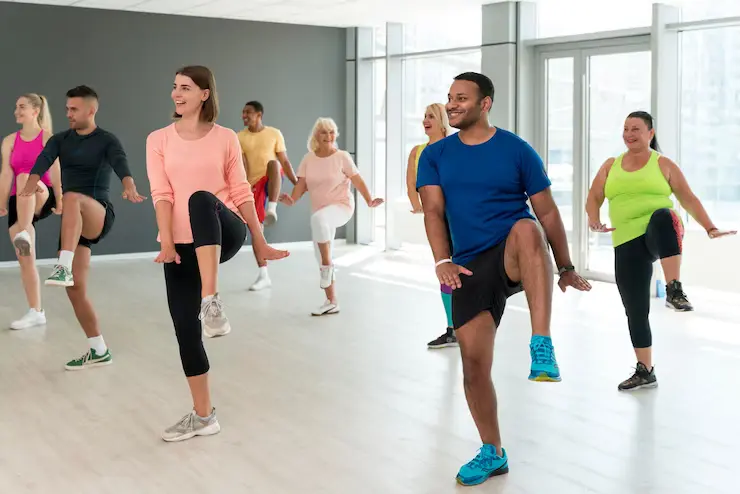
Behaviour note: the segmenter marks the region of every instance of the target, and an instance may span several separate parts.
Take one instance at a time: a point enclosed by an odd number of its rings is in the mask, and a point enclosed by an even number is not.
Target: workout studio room
[[[0,141],[0,226],[0,313],[0,494],[738,494],[737,460],[740,348],[740,235],[740,0],[0,0]]]

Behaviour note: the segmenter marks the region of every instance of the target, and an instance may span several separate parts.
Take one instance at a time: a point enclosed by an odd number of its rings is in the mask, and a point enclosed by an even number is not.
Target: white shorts
[[[316,254],[319,261],[321,259],[317,244],[329,242],[332,244],[329,248],[333,247],[333,241],[335,237],[337,228],[341,227],[348,223],[354,213],[353,208],[337,205],[330,205],[318,210],[311,215],[310,222],[312,237]]]

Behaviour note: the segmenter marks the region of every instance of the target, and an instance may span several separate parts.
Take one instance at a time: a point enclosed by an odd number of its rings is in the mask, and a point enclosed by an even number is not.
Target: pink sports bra
[[[16,178],[19,174],[29,174],[42,151],[44,147],[43,138],[43,130],[33,141],[24,141],[21,137],[20,132],[17,132],[10,158],[10,165]],[[48,171],[40,179],[50,188],[51,182]],[[16,195],[16,180],[14,179],[12,184],[10,196]]]

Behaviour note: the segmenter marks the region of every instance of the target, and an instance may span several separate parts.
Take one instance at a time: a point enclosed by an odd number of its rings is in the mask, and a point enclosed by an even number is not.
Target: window
[[[405,60],[403,64],[403,163],[406,163],[407,158],[413,147],[427,141],[422,124],[426,107],[433,103],[446,103],[449,88],[455,76],[466,71],[481,72],[481,49],[472,52],[449,54],[441,56],[413,58]],[[403,170],[404,176],[402,193],[405,197],[405,166]]]
[[[386,159],[386,85],[386,59],[373,60],[373,117],[374,121],[373,128],[373,174],[374,194],[381,194],[385,187]],[[375,236],[376,240],[385,239],[382,230],[385,226],[385,213],[384,206],[372,209],[376,228],[380,229]]]
[[[385,23],[384,25],[373,28],[373,38],[372,55],[373,57],[380,56],[385,56],[386,52],[387,36],[386,37],[387,29]]]
[[[437,22],[428,22],[417,24],[404,24],[403,29],[403,53],[411,53],[445,49],[476,47],[482,44],[482,9],[479,5],[463,9],[456,9],[454,17],[464,17],[464,29],[448,29],[444,27],[450,22],[446,18],[442,18]]]
[[[652,23],[652,6],[650,1],[642,0],[625,0],[604,2],[591,0],[558,0],[537,3],[537,37],[542,38],[575,35],[605,31],[643,27],[649,27]]]
[[[689,31],[681,33],[681,74],[680,133],[680,165],[690,185],[702,202],[713,221],[719,225],[733,225],[740,216],[740,175],[737,171],[737,158],[740,154],[740,121],[736,118],[740,111],[740,102],[737,97],[740,87],[740,73],[735,69],[740,63],[740,28],[730,27],[718,29]],[[687,228],[700,229],[693,219],[687,217]],[[710,52],[716,55],[709,57]]]
[[[681,20],[685,22],[725,17],[740,16],[740,3],[736,0],[683,0],[679,3],[681,10]]]

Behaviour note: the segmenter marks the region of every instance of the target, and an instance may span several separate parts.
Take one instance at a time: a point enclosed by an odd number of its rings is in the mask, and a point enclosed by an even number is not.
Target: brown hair
[[[176,75],[182,75],[190,78],[202,90],[209,90],[209,97],[202,104],[199,120],[203,122],[212,123],[217,120],[219,113],[219,106],[215,78],[212,72],[208,67],[197,65],[183,67],[176,72]],[[172,118],[178,119],[182,117],[175,112]]]
[[[52,132],[52,125],[51,116],[47,99],[42,95],[34,93],[27,93],[21,96],[26,99],[33,108],[38,110],[39,112],[37,119],[39,126],[44,130],[50,133]]]

